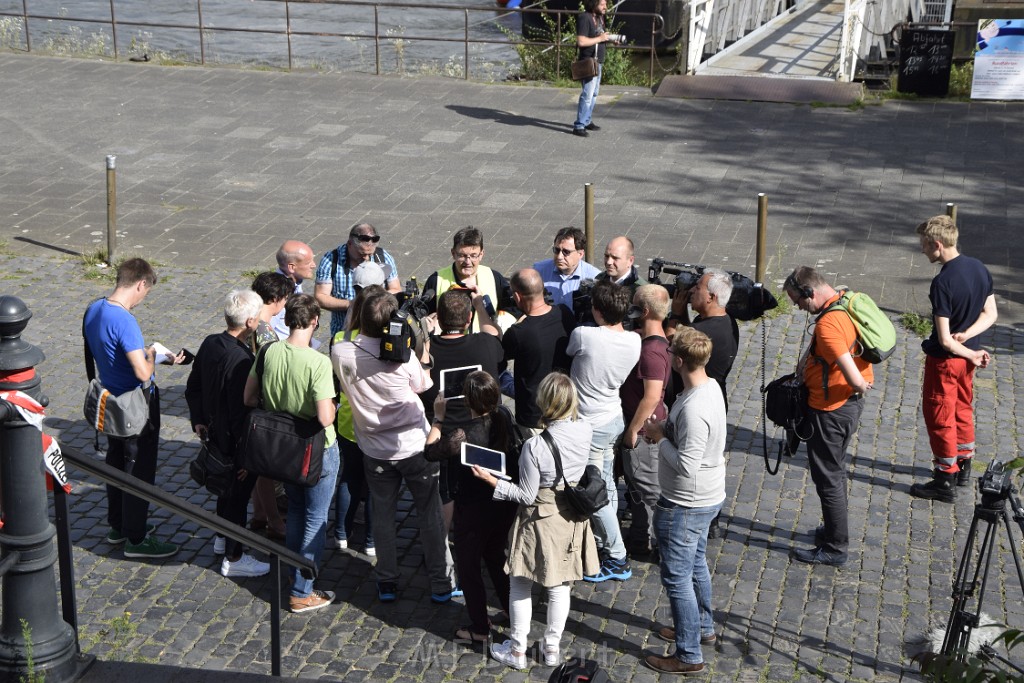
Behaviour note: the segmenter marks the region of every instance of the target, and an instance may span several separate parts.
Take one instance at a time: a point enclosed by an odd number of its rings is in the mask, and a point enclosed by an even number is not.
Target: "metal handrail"
[[[581,11],[535,8],[502,9],[493,7],[471,7],[456,5],[432,5],[420,3],[393,3],[384,4],[367,0],[260,0],[284,5],[286,29],[223,27],[204,24],[202,0],[197,0],[197,24],[130,21],[116,19],[115,0],[110,0],[110,19],[84,18],[28,13],[28,0],[22,0],[22,13],[0,11],[0,17],[21,18],[25,26],[26,51],[31,51],[29,19],[107,25],[111,27],[114,60],[118,60],[117,27],[152,28],[163,28],[198,31],[201,64],[206,65],[205,32],[249,33],[287,36],[288,70],[293,69],[292,36],[302,37],[372,39],[375,45],[375,69],[378,76],[381,71],[380,41],[452,42],[464,44],[464,80],[470,80],[469,44],[507,45],[513,47],[520,45],[551,47],[556,48],[556,61],[560,64],[562,43],[535,40],[519,41],[469,37],[470,12],[503,13],[543,13],[557,15],[557,23],[560,35],[563,15],[578,15]],[[420,9],[462,12],[463,16],[463,36],[459,38],[445,38],[433,36],[389,35],[380,33],[379,16],[380,9]],[[293,30],[290,8],[291,4],[310,4],[373,8],[373,34]],[[628,12],[616,11],[615,17],[649,17],[651,21],[651,40],[649,46],[622,46],[615,49],[638,50],[648,51],[650,85],[653,85],[657,35],[664,27],[664,18],[658,13]]]
[[[65,463],[85,472],[121,490],[213,530],[222,536],[238,541],[269,555],[271,570],[271,661],[272,675],[281,676],[281,621],[280,562],[299,569],[305,578],[316,578],[317,570],[315,563],[299,554],[245,528],[229,522],[206,510],[70,448],[63,448],[62,453]],[[77,642],[77,601],[75,593],[68,497],[60,486],[54,486],[55,523],[57,534],[58,556],[63,618],[75,630]]]

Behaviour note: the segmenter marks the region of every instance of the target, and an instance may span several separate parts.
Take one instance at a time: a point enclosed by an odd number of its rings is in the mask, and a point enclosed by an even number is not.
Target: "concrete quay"
[[[582,183],[596,184],[598,242],[621,232],[635,238],[640,259],[656,256],[753,272],[756,192],[770,194],[771,284],[801,263],[816,264],[841,282],[869,292],[891,311],[927,311],[927,283],[936,270],[918,253],[912,227],[951,200],[960,205],[964,251],[985,260],[996,278],[1001,320],[984,338],[994,363],[977,376],[978,463],[1012,459],[1022,450],[1021,247],[1009,227],[1023,200],[1014,152],[1024,105],[893,102],[858,110],[657,99],[638,89],[607,88],[597,111],[603,130],[584,141],[568,135],[576,92],[524,86],[484,86],[456,81],[160,67],[2,54],[0,63],[0,141],[0,231],[3,292],[22,297],[35,314],[24,336],[48,356],[39,370],[50,402],[46,427],[66,447],[92,453],[92,434],[82,419],[81,313],[110,283],[89,278],[79,260],[52,248],[88,253],[104,245],[104,154],[117,153],[120,245],[159,264],[160,282],[136,312],[147,340],[195,349],[205,335],[221,329],[220,302],[226,291],[249,283],[243,271],[272,265],[272,253],[285,237],[303,238],[321,253],[343,240],[349,225],[366,217],[378,226],[403,275],[425,275],[445,262],[451,232],[470,223],[485,230],[488,263],[506,272],[544,257],[557,226],[582,223]],[[971,521],[976,492],[962,488],[955,506],[911,499],[908,486],[929,474],[930,453],[920,411],[922,357],[918,338],[902,330],[898,352],[880,367],[851,453],[851,558],[842,571],[790,562],[790,549],[807,546],[821,515],[803,449],[771,477],[764,468],[760,393],[762,366],[769,379],[792,370],[808,320],[790,310],[764,322],[767,342],[762,354],[760,325],[745,324],[730,389],[729,470],[724,539],[709,542],[720,645],[705,652],[712,681],[919,681],[904,645],[949,616],[950,584]],[[220,577],[210,532],[156,509],[159,536],[183,545],[180,555],[167,561],[134,562],[106,543],[104,487],[79,477],[71,502],[82,643],[115,676],[161,678],[148,664],[199,668],[167,680],[206,680],[212,672],[269,673],[268,579],[233,581]],[[400,513],[403,572],[400,600],[391,606],[376,602],[369,557],[355,550],[326,552],[319,585],[339,593],[336,605],[312,615],[283,618],[284,673],[309,679],[439,683],[445,680],[545,681],[551,669],[537,664],[529,674],[509,671],[450,638],[466,618],[461,604],[431,605],[410,503]],[[641,665],[642,654],[666,651],[651,629],[671,622],[656,566],[637,560],[629,582],[576,586],[562,650],[602,659],[613,681],[653,682],[659,676]],[[160,368],[164,419],[158,485],[213,510],[209,496],[190,481],[187,468],[197,449],[182,394],[188,369]],[[997,551],[985,611],[1015,627],[1024,624],[1024,605],[1005,536]]]

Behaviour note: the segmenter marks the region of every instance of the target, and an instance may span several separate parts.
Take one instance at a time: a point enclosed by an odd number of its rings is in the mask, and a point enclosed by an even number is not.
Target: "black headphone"
[[[812,288],[806,285],[801,284],[797,282],[793,274],[790,274],[787,278],[784,284],[784,289],[790,289],[798,292],[798,293],[802,299],[809,299],[813,298],[814,293]]]

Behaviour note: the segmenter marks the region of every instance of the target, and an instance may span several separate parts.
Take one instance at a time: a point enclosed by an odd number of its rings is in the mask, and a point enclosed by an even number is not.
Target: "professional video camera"
[[[573,308],[573,312],[577,325],[592,325],[596,324],[593,313],[592,290],[597,281],[593,279],[581,280],[579,288],[572,293]],[[622,320],[623,328],[628,331],[636,330],[637,320],[628,316]]]
[[[1008,498],[1012,489],[1011,471],[1007,469],[1003,463],[993,462],[987,468],[983,475],[978,481],[978,488],[982,498],[982,505],[986,507],[1001,507],[1001,502]]]
[[[406,283],[404,291],[398,294],[399,307],[393,315],[381,340],[380,360],[403,363],[409,360],[413,351],[421,358],[424,345],[429,336],[429,332],[423,320],[430,314],[429,303],[436,295],[432,289],[421,294],[416,278],[412,277]]]
[[[755,283],[751,278],[735,272],[727,271],[731,277],[733,287],[732,294],[726,307],[727,312],[735,319],[744,321],[755,320],[763,316],[766,311],[776,308],[778,303],[772,293],[763,287],[762,283]],[[669,290],[670,296],[674,296],[677,290],[688,290],[695,286],[708,266],[671,261],[659,257],[651,260],[647,279],[652,283],[660,283]],[[669,275],[676,275],[674,281],[667,283],[660,282],[662,272]]]

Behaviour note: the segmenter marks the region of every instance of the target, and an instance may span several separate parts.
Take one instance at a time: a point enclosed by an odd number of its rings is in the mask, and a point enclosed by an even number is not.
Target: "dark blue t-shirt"
[[[939,273],[932,281],[929,296],[932,306],[933,317],[944,317],[949,319],[949,334],[965,331],[978,319],[989,296],[993,294],[993,281],[987,268],[977,259],[962,254],[943,265]],[[939,343],[937,330],[933,328],[931,336],[922,343],[922,347],[926,354],[939,358],[947,358],[952,356]],[[976,336],[963,343],[969,349],[976,350],[980,349],[980,338]]]
[[[84,333],[95,360],[99,378],[104,387],[114,395],[119,395],[132,390],[141,385],[127,357],[128,352],[145,349],[142,333],[134,316],[120,305],[102,299],[95,302],[87,309],[84,319]]]

